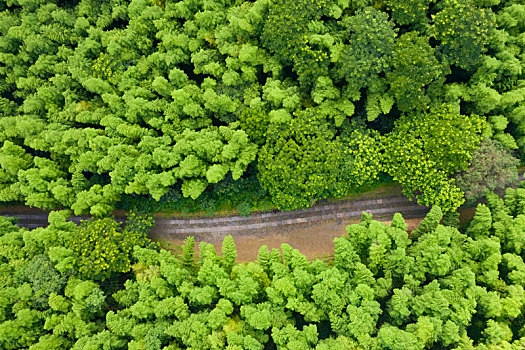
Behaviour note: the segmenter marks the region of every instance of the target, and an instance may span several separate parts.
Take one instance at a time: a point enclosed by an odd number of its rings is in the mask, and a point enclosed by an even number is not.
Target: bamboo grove
[[[150,218],[132,214],[123,226],[108,218],[96,219],[78,225],[66,221],[67,211],[51,212],[48,227],[30,230],[19,228],[0,216],[0,348],[5,349],[146,349],[150,350],[198,349],[261,350],[265,349],[322,350],[413,350],[434,349],[483,350],[496,349],[519,350],[525,348],[525,188],[508,189],[504,200],[493,194],[487,195],[487,205],[479,204],[471,224],[459,230],[453,223],[439,224],[444,213],[436,205],[415,230],[408,234],[406,221],[397,213],[389,225],[372,219],[371,215],[364,213],[360,223],[347,226],[347,234],[334,240],[334,259],[328,263],[318,260],[311,261],[287,244],[281,245],[281,251],[262,246],[256,261],[242,264],[235,263],[237,253],[231,235],[225,238],[220,256],[211,244],[200,243],[197,255],[194,240],[189,237],[180,254],[176,255],[149,242],[145,237],[152,223]],[[106,240],[89,240],[104,235]]]
[[[126,198],[162,200],[174,194],[197,200],[220,184],[235,184],[252,174],[256,184],[253,192],[266,192],[280,209],[305,208],[323,198],[341,196],[386,174],[403,185],[406,195],[417,195],[420,203],[438,205],[446,212],[455,210],[473,190],[466,179],[482,141],[487,152],[504,152],[502,163],[487,165],[494,171],[516,163],[508,158],[525,152],[525,6],[521,0],[255,0],[130,0],[1,0],[0,9],[0,202],[20,202],[45,209],[70,208],[77,214],[105,215]]]

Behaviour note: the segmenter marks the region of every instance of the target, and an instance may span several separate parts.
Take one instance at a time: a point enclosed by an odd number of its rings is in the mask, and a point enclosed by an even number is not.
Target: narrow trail
[[[396,212],[402,213],[410,229],[414,229],[431,208],[418,205],[415,201],[403,196],[400,185],[387,190],[382,189],[362,195],[359,199],[338,201],[333,203],[320,203],[307,209],[283,212],[253,213],[247,217],[239,216],[220,216],[196,218],[171,217],[164,214],[155,214],[155,225],[150,233],[150,238],[161,242],[165,248],[176,250],[177,246],[181,245],[186,237],[193,236],[197,242],[206,242],[214,244],[219,253],[225,236],[232,235],[236,244],[238,253],[237,262],[244,262],[254,260],[261,245],[266,245],[270,248],[280,248],[282,243],[287,243],[299,250],[309,258],[323,258],[333,254],[333,238],[345,235],[345,227],[350,224],[359,222],[363,211],[370,213],[378,220],[389,222]],[[44,227],[48,225],[47,218],[49,211],[21,206],[0,208],[0,215],[20,218],[18,225],[27,228]],[[473,209],[469,208],[462,212],[462,221],[466,220],[473,215]],[[90,216],[74,216],[68,219],[77,223]],[[114,212],[117,220],[124,218],[123,213]],[[523,181],[523,171],[518,175]]]
[[[155,225],[150,234],[150,238],[160,241],[164,247],[170,249],[180,245],[187,236],[194,236],[197,242],[206,242],[214,244],[219,253],[225,236],[232,235],[236,243],[238,254],[237,262],[246,262],[256,258],[260,246],[265,244],[270,248],[280,248],[282,243],[287,243],[299,250],[309,258],[321,258],[331,255],[333,250],[333,239],[344,234],[346,225],[359,222],[363,211],[371,212],[375,218],[389,220],[397,212],[401,212],[405,218],[413,218],[417,222],[428,213],[429,208],[418,205],[401,194],[401,187],[388,188],[388,196],[383,189],[362,195],[359,199],[319,204],[307,209],[283,212],[253,213],[247,217],[235,216],[191,218],[171,217],[160,214],[155,215]],[[27,228],[44,227],[48,225],[47,218],[49,211],[21,206],[0,208],[0,215],[19,217],[18,225]],[[67,220],[79,223],[83,218],[88,220],[89,216],[73,216]],[[123,219],[122,215],[115,214],[116,219]]]

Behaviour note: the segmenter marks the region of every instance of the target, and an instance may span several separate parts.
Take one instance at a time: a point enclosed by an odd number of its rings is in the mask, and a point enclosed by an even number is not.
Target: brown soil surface
[[[275,248],[279,249],[282,244],[286,243],[297,249],[309,259],[324,259],[333,255],[334,244],[333,243],[334,238],[339,237],[345,234],[345,227],[350,224],[359,222],[359,220],[331,220],[318,223],[309,227],[283,230],[284,229],[277,229],[272,232],[266,232],[264,236],[256,235],[251,235],[233,236],[237,249],[237,262],[241,263],[256,260],[259,248],[263,245],[267,245],[270,249]],[[163,246],[166,247],[168,242],[174,251],[179,250],[175,247],[182,244],[182,241],[169,240],[163,240]],[[406,219],[409,231],[415,228],[422,219]],[[213,243],[218,253],[221,253],[222,241],[215,241],[209,240],[208,243]],[[388,224],[392,221],[383,221]]]

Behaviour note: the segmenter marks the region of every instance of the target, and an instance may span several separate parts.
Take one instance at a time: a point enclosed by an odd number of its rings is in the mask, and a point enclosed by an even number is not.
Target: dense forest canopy
[[[131,214],[124,227],[110,218],[94,219],[79,226],[67,221],[68,211],[51,212],[48,227],[31,230],[21,229],[0,216],[0,349],[128,349],[132,350],[217,349],[242,350],[282,349],[299,350],[421,350],[425,349],[492,350],[522,350],[525,346],[525,188],[508,190],[504,201],[494,194],[487,196],[487,205],[480,204],[471,223],[464,229],[439,224],[443,212],[436,206],[409,236],[406,223],[400,214],[395,215],[390,225],[375,221],[365,212],[361,222],[346,227],[347,235],[335,239],[335,253],[332,262],[311,261],[287,244],[271,251],[265,246],[261,247],[257,261],[236,265],[236,248],[231,235],[225,239],[219,256],[211,244],[199,243],[199,253],[195,254],[195,241],[189,238],[179,256],[149,243],[145,236],[152,222],[149,218]]]
[[[444,211],[454,210],[465,200],[453,177],[467,169],[476,150],[487,137],[499,142],[497,146],[522,154],[525,150],[525,5],[522,0],[255,0],[132,0],[1,0],[0,7],[0,201],[21,201],[40,208],[71,207],[75,213],[108,214],[125,195],[150,196],[158,201],[174,191],[194,199],[225,179],[242,180],[248,167],[256,168],[261,189],[269,192],[279,209],[292,209],[309,206],[318,199],[343,194],[386,173],[402,184],[407,195],[417,195],[421,203],[440,205]]]

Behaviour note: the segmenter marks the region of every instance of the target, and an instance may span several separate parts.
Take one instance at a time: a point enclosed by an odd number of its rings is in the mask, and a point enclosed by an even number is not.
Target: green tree
[[[401,35],[396,41],[391,64],[391,71],[387,72],[386,77],[390,87],[390,91],[396,99],[396,106],[402,112],[416,111],[417,112],[426,111],[429,107],[431,103],[431,99],[426,92],[426,88],[444,74],[434,54],[434,49],[429,45],[427,37],[420,37],[416,31]]]
[[[134,214],[131,214],[124,229],[122,229],[119,223],[112,218],[94,219],[83,221],[79,228],[78,233],[72,238],[71,247],[76,255],[74,262],[82,276],[92,279],[101,280],[107,279],[116,273],[125,273],[131,270],[132,260],[131,255],[135,246],[143,247],[149,245],[150,243],[146,236],[152,225],[152,217],[138,217]]]
[[[32,163],[32,157],[21,147],[9,141],[5,141],[0,151],[0,177],[1,185],[0,189],[2,196],[2,200],[9,201],[19,200],[23,198],[20,192],[19,185],[17,184],[18,172],[21,170],[25,170],[31,167]]]
[[[66,284],[67,280],[66,276],[58,272],[54,267],[52,263],[46,255],[35,255],[27,265],[25,272],[25,276],[31,284],[34,292],[32,304],[38,309],[45,309],[49,307],[48,303],[49,297],[52,293],[59,294],[62,292]]]
[[[408,25],[418,30],[425,29],[428,25],[428,21],[427,14],[430,4],[436,2],[433,0],[409,0],[401,2],[387,0],[385,3],[392,14],[392,18],[398,25]]]
[[[344,195],[350,187],[362,184],[375,178],[379,170],[378,147],[377,139],[374,134],[360,133],[356,131],[347,136],[335,137],[335,131],[329,125],[324,117],[315,109],[308,109],[302,112],[297,113],[289,123],[273,123],[269,126],[266,144],[261,150],[258,162],[259,176],[262,186],[269,191],[275,204],[282,209],[290,209],[305,208],[313,204],[316,200],[330,196]]]
[[[421,204],[428,205],[439,205],[444,212],[453,211],[463,203],[463,194],[449,178],[455,173],[468,167],[474,152],[481,142],[481,134],[485,123],[483,118],[475,115],[463,116],[457,113],[448,105],[443,105],[440,109],[414,117],[403,117],[396,122],[394,130],[385,139],[385,152],[384,159],[386,171],[402,184],[404,192],[407,196],[417,195]]]
[[[440,206],[434,206],[426,216],[419,224],[417,228],[411,232],[411,237],[416,239],[423,234],[428,233],[435,231],[441,220],[443,216]]]
[[[269,118],[267,113],[259,108],[244,108],[240,115],[239,120],[241,129],[245,131],[251,141],[260,147],[264,145],[266,138],[266,133],[268,126],[269,122]]]
[[[431,30],[432,36],[440,42],[439,49],[450,63],[462,68],[469,70],[476,67],[480,60],[485,49],[485,45],[488,43],[491,29],[494,25],[494,15],[490,10],[477,8],[470,0],[447,0],[440,3],[441,9],[432,19],[433,25]]]
[[[328,54],[325,47],[312,43],[312,34],[309,29],[310,24],[320,19],[322,15],[327,14],[330,7],[330,1],[322,0],[302,0],[298,2],[289,0],[279,0],[269,8],[268,14],[261,35],[261,43],[272,52],[287,65],[293,62],[293,68],[297,73],[302,86],[310,87],[317,77],[322,75],[326,75],[327,69]]]
[[[348,84],[349,92],[350,96],[359,96],[359,90],[375,84],[380,74],[388,70],[389,62],[394,49],[394,44],[396,33],[393,22],[389,21],[387,15],[371,7],[367,7],[359,11],[353,16],[346,17],[342,23],[344,26],[344,33],[345,37],[350,37],[348,43],[335,45],[331,54],[331,58],[335,63],[337,75],[340,79],[345,79]]]

